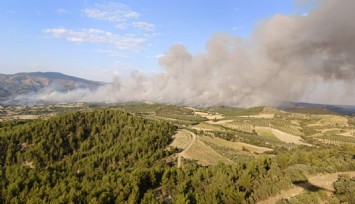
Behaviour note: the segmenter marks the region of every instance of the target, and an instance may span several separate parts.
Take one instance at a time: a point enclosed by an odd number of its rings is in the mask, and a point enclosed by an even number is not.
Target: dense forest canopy
[[[36,203],[40,200],[47,202],[54,199],[63,202],[75,202],[93,201],[95,197],[99,203],[131,199],[139,199],[143,196],[139,194],[145,192],[147,187],[153,187],[158,185],[154,177],[159,177],[161,168],[165,166],[163,158],[170,154],[165,148],[169,143],[176,127],[164,121],[147,120],[122,111],[112,110],[99,110],[97,111],[72,113],[54,117],[48,120],[40,120],[26,123],[8,122],[2,123],[0,131],[1,161],[1,180],[2,200],[6,202],[13,202],[17,200],[23,202],[31,201]]]

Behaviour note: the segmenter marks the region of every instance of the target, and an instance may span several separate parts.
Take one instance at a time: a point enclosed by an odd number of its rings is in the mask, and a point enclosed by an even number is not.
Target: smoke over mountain
[[[336,91],[335,96],[343,97],[331,102],[354,102],[355,98],[351,98],[355,74],[355,25],[353,21],[355,17],[355,0],[325,0],[320,2],[320,6],[306,16],[295,16],[275,15],[271,19],[261,22],[249,40],[241,39],[225,34],[218,34],[212,37],[206,44],[206,53],[191,55],[183,45],[173,45],[159,61],[164,71],[152,77],[148,77],[138,73],[133,73],[130,79],[121,79],[94,92],[86,90],[77,90],[67,93],[53,92],[49,94],[45,93],[31,96],[31,100],[73,101],[112,102],[143,100],[191,105],[243,105],[250,106],[264,104],[269,104],[276,100],[301,100],[307,98],[314,100],[327,100],[325,87],[332,87],[332,91]],[[322,94],[316,93],[317,89],[323,89]]]

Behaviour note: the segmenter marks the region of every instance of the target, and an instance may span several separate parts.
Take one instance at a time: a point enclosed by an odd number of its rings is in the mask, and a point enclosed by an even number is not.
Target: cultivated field
[[[271,129],[272,128],[265,127],[261,127],[257,126],[256,125],[255,130],[258,135],[267,137],[272,139],[279,140],[274,134]]]
[[[267,152],[265,151],[270,151],[273,149],[262,147],[240,142],[233,142],[229,141],[216,137],[201,136],[200,139],[201,141],[214,144],[218,146],[225,147],[227,147],[235,150],[236,151],[245,151],[253,153],[258,153],[256,154]]]
[[[179,130],[178,133],[173,136],[173,141],[170,145],[177,148],[182,149],[186,149],[191,142],[193,141],[193,137],[192,136],[188,131],[184,130]]]
[[[215,165],[221,162],[228,164],[234,163],[231,160],[219,154],[206,144],[198,138],[193,142],[193,143],[187,150],[182,152],[180,155],[186,159],[195,160],[200,164],[204,166],[211,165]]]
[[[196,125],[192,126],[192,129],[207,131],[219,131],[223,130],[223,128],[219,126],[210,124],[208,123],[203,122],[201,123],[200,123]]]
[[[217,119],[215,120],[223,119],[224,117],[223,115],[215,113],[209,113],[197,111],[193,112],[197,115],[199,115],[201,117],[208,118],[206,119],[212,120]]]
[[[259,114],[258,115],[254,115],[242,116],[239,117],[246,117],[249,118],[247,117],[256,118],[265,118],[270,119],[274,118],[275,114]]]
[[[228,128],[239,131],[243,132],[252,133],[254,132],[254,125],[252,124],[248,121],[231,121],[233,122],[229,122],[221,124],[223,126],[227,128]]]
[[[273,128],[271,128],[271,132],[280,140],[286,143],[296,144],[301,145],[312,146],[312,145],[307,143],[303,141],[301,137],[299,136],[292,135],[281,131]]]

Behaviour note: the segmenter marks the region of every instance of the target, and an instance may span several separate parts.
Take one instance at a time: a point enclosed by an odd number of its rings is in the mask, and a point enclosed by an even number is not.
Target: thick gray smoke
[[[152,77],[147,77],[136,73],[128,80],[124,80],[102,88],[95,92],[80,90],[64,94],[58,93],[45,94],[33,96],[33,99],[43,99],[57,101],[81,101],[112,102],[145,100],[197,106],[216,105],[252,106],[271,103],[277,100],[326,100],[330,98],[324,90],[328,86],[333,86],[332,91],[337,91],[334,96],[341,97],[334,101],[322,101],[326,103],[331,102],[340,103],[345,101],[349,103],[355,101],[352,90],[355,74],[355,0],[325,0],[320,2],[320,7],[305,16],[295,16],[275,15],[271,19],[261,22],[250,39],[245,40],[224,34],[215,35],[206,43],[206,53],[191,55],[183,45],[174,45],[159,61],[164,71]],[[324,93],[320,95],[317,90]],[[333,84],[337,84],[334,88]]]

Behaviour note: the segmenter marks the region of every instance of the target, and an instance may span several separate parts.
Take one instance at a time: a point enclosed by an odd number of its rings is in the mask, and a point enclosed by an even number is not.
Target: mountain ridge
[[[39,92],[47,88],[51,88],[55,91],[64,92],[82,88],[94,90],[101,86],[105,84],[104,82],[94,81],[89,80],[64,74],[57,72],[20,72],[22,73],[8,74],[0,74],[0,101],[7,101],[15,98],[16,96]]]
[[[323,114],[340,114],[350,116],[354,116],[355,114],[355,106],[351,105],[346,105],[326,104],[302,102],[280,101],[279,102],[275,107],[276,108],[287,111],[304,113]]]

